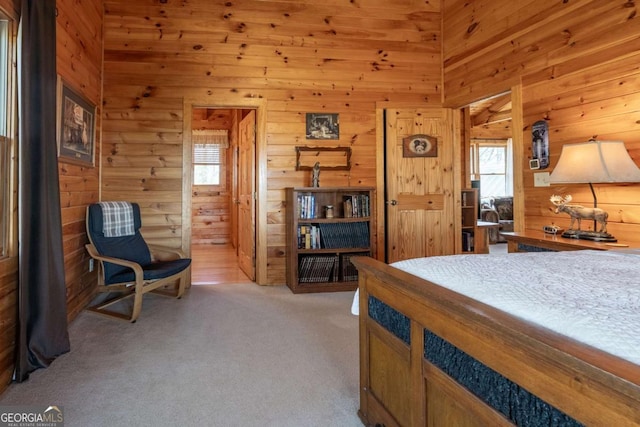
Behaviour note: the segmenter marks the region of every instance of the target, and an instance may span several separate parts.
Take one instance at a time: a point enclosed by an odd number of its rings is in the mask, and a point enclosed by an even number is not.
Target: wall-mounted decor
[[[350,170],[351,164],[350,165],[351,147],[314,147],[296,146],[296,170],[313,170],[317,162],[320,170]]]
[[[59,76],[58,78],[57,123],[57,134],[58,154],[60,161],[89,166],[94,166],[95,142],[96,106],[71,89]]]
[[[339,139],[339,115],[336,113],[306,113],[306,139],[322,139],[335,140]]]
[[[403,139],[403,157],[437,157],[437,138],[432,136],[421,134],[416,134]]]
[[[532,126],[532,159],[538,159],[539,169],[546,169],[549,165],[549,148],[548,127],[548,123],[544,120],[536,121]]]

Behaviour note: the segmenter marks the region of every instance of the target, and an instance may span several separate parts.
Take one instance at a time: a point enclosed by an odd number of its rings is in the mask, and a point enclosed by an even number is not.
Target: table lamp
[[[563,145],[560,157],[549,179],[551,184],[565,184],[588,183],[594,199],[594,204],[593,208],[567,204],[571,199],[570,195],[564,197],[553,195],[550,201],[556,206],[555,213],[565,212],[571,216],[571,227],[561,235],[565,237],[610,242],[616,242],[615,238],[606,232],[606,226],[608,214],[603,210],[597,207],[597,198],[592,183],[617,183],[640,182],[640,171],[627,151],[622,141],[599,141],[591,139],[587,142]],[[586,231],[580,230],[581,219],[594,219],[594,231]],[[578,223],[578,228],[574,230],[573,226],[576,219]],[[600,230],[596,227],[600,224]]]

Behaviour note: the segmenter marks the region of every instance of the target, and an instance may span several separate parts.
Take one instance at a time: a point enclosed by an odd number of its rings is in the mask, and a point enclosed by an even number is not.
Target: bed
[[[364,256],[352,259],[359,272],[359,285],[356,312],[360,313],[360,418],[366,425],[395,426],[579,426],[583,425],[614,426],[640,425],[640,252],[630,251],[585,251],[434,257],[403,261],[389,265]]]

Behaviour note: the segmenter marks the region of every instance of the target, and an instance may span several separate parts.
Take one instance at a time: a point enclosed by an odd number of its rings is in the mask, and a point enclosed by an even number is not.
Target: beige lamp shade
[[[631,158],[622,141],[601,141],[592,140],[583,143],[567,144],[563,146],[559,160],[554,170],[550,175],[550,183],[602,183],[625,182],[640,182],[640,170]]]

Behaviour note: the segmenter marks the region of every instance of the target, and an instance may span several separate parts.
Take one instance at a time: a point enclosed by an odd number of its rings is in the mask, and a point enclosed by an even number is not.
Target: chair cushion
[[[134,226],[135,234],[131,236],[113,237],[105,237],[103,231],[103,217],[100,205],[94,204],[89,206],[88,227],[93,242],[98,252],[103,255],[110,256],[135,262],[141,265],[143,268],[151,263],[151,253],[139,230],[141,226],[140,209],[138,204],[133,203],[134,217]],[[105,284],[120,283],[113,277],[125,272],[133,272],[127,267],[104,262],[105,276]]]
[[[163,278],[171,276],[180,272],[187,268],[191,264],[191,259],[187,258],[172,260],[153,263],[143,266],[145,280],[151,280]],[[125,270],[117,274],[111,276],[109,284],[135,281],[135,275],[132,270],[126,268]]]
[[[153,262],[150,251],[140,232],[141,223],[140,206],[132,202],[135,234],[130,236],[112,237],[105,237],[103,231],[103,215],[101,206],[97,204],[89,205],[89,211],[87,227],[96,250],[102,255],[127,260],[137,263],[143,268],[145,280],[153,280],[168,277],[178,273],[187,268],[191,264],[191,259],[186,258],[174,260]],[[104,285],[135,281],[135,274],[130,268],[112,263],[104,262]]]
[[[494,199],[493,205],[494,209],[499,213],[500,220],[513,220],[513,197],[498,197]]]
[[[499,223],[499,216],[496,210],[492,209],[481,209],[481,213],[480,220],[495,223]],[[499,231],[497,227],[491,227],[488,229],[489,243],[492,244],[496,243],[499,239]]]
[[[498,223],[500,219],[497,211],[493,209],[481,209],[480,219],[483,221]]]

